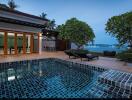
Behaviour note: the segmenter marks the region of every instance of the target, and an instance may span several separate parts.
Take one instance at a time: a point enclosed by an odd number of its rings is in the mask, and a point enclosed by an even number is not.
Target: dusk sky
[[[132,11],[132,0],[15,0],[16,4],[20,6],[16,9],[18,10],[27,13],[37,15],[37,16],[44,12],[47,14],[47,18],[56,20],[56,24],[59,25],[65,23],[66,20],[71,18],[74,17],[78,18],[80,20],[87,22],[92,28],[93,29],[96,36],[95,43],[113,44],[117,43],[116,40],[107,34],[106,35],[105,29],[105,25],[108,19],[109,18],[115,15],[117,15],[130,11]],[[0,3],[7,3],[8,0],[0,0]]]

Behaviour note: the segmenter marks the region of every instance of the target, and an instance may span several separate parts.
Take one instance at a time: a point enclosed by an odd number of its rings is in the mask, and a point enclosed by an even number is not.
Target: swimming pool
[[[106,72],[106,69],[101,68],[93,66],[85,65],[80,64],[58,59],[51,58],[49,59],[29,60],[27,61],[19,61],[7,63],[1,63],[0,66],[0,98],[100,98],[100,96],[106,97],[111,97],[113,96],[109,94],[111,93],[104,94],[106,93],[100,91],[100,89],[99,88],[97,92],[95,89],[96,86],[108,87],[105,85],[101,83],[99,83],[99,81],[101,82],[103,78],[97,78],[101,75]]]
[[[52,59],[43,59],[39,60],[26,61],[7,63],[1,64],[0,69],[0,98],[41,98],[52,98],[50,97],[57,98],[72,98],[87,97],[91,96],[87,94],[87,92],[89,89],[97,79],[97,76],[101,74],[101,72],[100,71],[90,70],[82,68],[80,68],[76,66],[71,66],[71,68],[68,64],[64,63],[61,63]]]

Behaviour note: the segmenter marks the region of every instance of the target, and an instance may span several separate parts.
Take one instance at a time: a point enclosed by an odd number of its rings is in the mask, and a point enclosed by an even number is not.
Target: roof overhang
[[[33,27],[29,26],[22,25],[14,24],[3,22],[0,21],[0,32],[6,32],[4,31],[9,32],[23,33],[35,33],[33,34],[37,33],[42,32],[42,28]]]
[[[45,28],[47,26],[45,25],[37,24],[29,22],[19,20],[8,18],[0,17],[0,22],[4,22],[14,24],[21,25],[34,27],[39,28]]]
[[[3,11],[12,13],[17,14],[23,16],[29,17],[42,20],[45,21],[50,21],[47,19],[41,18],[41,17],[30,14],[18,11],[19,10],[13,10],[6,8],[4,8],[0,7],[0,11]]]
[[[6,8],[1,8],[0,6],[0,22],[12,23],[13,24],[22,25],[34,27],[39,28],[45,28],[45,27],[49,20],[48,19],[44,19],[40,17],[33,15],[25,13],[15,10],[8,9]]]

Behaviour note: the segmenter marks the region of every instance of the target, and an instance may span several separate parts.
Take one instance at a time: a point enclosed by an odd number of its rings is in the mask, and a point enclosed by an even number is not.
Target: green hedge
[[[121,52],[124,53],[132,53],[132,49],[128,49],[128,50]]]
[[[126,51],[121,52],[123,53],[118,53],[117,58],[123,61],[129,62],[132,63],[132,50],[128,50]]]

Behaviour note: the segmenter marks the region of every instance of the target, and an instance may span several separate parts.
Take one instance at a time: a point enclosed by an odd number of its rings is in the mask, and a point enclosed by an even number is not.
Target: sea
[[[100,45],[97,44],[95,45],[88,45],[84,46],[84,49],[87,50],[95,52],[101,52],[101,53],[105,51],[117,51],[115,52],[119,53],[123,51],[127,50],[127,46],[120,47],[120,48],[115,45],[108,45],[104,44],[106,45],[102,44],[98,44]]]

